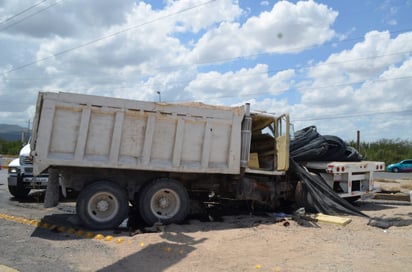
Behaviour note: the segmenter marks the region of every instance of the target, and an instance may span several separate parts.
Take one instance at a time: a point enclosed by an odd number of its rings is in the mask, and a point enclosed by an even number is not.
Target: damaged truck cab
[[[289,117],[286,113],[280,116],[276,116],[262,112],[253,112],[249,113],[248,109],[249,105],[246,104],[246,112],[242,126],[242,151],[247,157],[242,160],[241,166],[244,166],[244,172],[240,179],[241,195],[237,198],[258,201],[259,203],[268,205],[274,209],[280,200],[286,200],[292,198],[294,187],[296,182],[289,180],[286,174],[289,167]]]

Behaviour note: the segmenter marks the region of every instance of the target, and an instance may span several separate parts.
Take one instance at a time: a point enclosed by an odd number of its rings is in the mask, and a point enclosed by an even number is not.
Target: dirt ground
[[[272,271],[412,271],[412,204],[405,201],[368,200],[357,202],[359,209],[370,217],[343,216],[352,220],[349,224],[343,225],[318,222],[302,221],[303,225],[287,217],[282,220],[272,216],[258,216],[244,215],[223,217],[223,222],[202,222],[192,219],[188,224],[164,226],[159,233],[146,233],[124,238],[123,243],[107,243],[121,258],[105,267],[99,271]],[[377,186],[391,186],[392,191],[396,187],[405,192],[412,181],[390,182],[383,180]],[[84,271],[95,270],[91,267],[85,268]],[[85,262],[91,260],[85,254]]]
[[[351,216],[352,222],[344,226],[317,222],[302,226],[291,220],[275,223],[270,218],[250,216],[225,217],[223,222],[201,222],[193,220],[188,225],[174,225],[166,226],[163,232],[140,234],[129,238],[122,244],[110,243],[118,254],[125,257],[106,267],[101,271],[114,271],[122,269],[128,271],[295,271],[412,271],[412,206],[408,203],[396,203],[384,201],[374,202],[361,202],[360,209],[374,219]],[[380,222],[380,227],[368,225]]]
[[[50,263],[57,262],[68,264],[63,271],[230,271],[412,271],[412,206],[410,202],[389,200],[374,199],[356,202],[357,207],[370,217],[344,216],[352,221],[344,226],[330,223],[302,221],[302,226],[287,216],[281,220],[273,214],[269,216],[259,216],[246,214],[233,216],[224,216],[222,222],[202,222],[192,218],[187,224],[160,226],[158,232],[138,234],[131,236],[126,228],[115,231],[103,231],[99,239],[95,234],[86,239],[87,233],[73,233],[52,231],[38,227],[33,233],[30,226],[26,226],[25,230],[31,237],[17,238],[6,239],[10,244],[1,244],[0,249],[5,246],[8,250],[20,240],[24,242],[32,257],[28,260],[20,259],[3,263],[23,271],[44,271],[45,268],[53,270]],[[384,179],[376,184],[393,191],[409,192],[412,180],[389,181]],[[74,206],[68,203],[45,211],[32,209],[31,214],[34,218],[35,212],[50,214],[55,217],[62,215],[73,217]],[[2,220],[3,230],[20,227],[12,220]],[[33,261],[39,259],[51,262],[42,266]],[[27,242],[32,240],[36,243],[32,249]],[[16,207],[15,214],[23,212],[21,208]],[[30,204],[24,204],[24,208],[30,208]],[[82,239],[72,239],[78,235]],[[42,218],[47,219],[48,215]]]
[[[350,223],[344,226],[335,224],[318,222],[306,222],[303,226],[288,218],[282,220],[269,216],[264,217],[245,215],[223,217],[223,222],[202,222],[192,219],[189,224],[165,226],[160,233],[146,233],[128,237],[121,243],[108,243],[121,258],[115,262],[105,267],[100,271],[280,271],[412,271],[412,207],[411,202],[380,200],[357,201],[358,208],[370,217],[344,216],[351,219]],[[401,180],[403,182],[392,182],[391,186],[398,186],[401,191],[408,191],[408,186],[412,181]],[[377,186],[385,186],[388,182],[384,181]]]

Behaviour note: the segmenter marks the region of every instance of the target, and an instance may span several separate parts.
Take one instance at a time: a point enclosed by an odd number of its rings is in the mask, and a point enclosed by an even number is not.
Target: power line
[[[185,8],[177,12],[165,15],[155,19],[145,22],[141,24],[132,26],[113,33],[108,35],[102,36],[93,40],[84,43],[61,51],[54,54],[50,56],[39,59],[35,61],[30,62],[9,70],[5,73],[10,73],[27,67],[44,61],[59,56],[63,55],[81,48],[83,48],[104,40],[111,38],[124,33],[153,23],[165,19],[170,18],[183,13],[194,9],[211,3],[217,0],[210,0],[194,6],[187,8]]]
[[[188,11],[211,3],[217,0],[211,0],[200,4],[187,8],[181,10],[177,12],[170,14],[148,21],[141,24],[132,26],[113,33],[111,34],[94,39],[74,47],[63,50],[52,55],[35,61],[30,62],[6,71],[6,73],[10,73],[25,68],[34,64],[48,60],[58,56],[63,55],[81,48],[87,47],[100,41],[108,39],[121,34],[144,26],[167,18],[173,17],[177,15]],[[189,65],[204,65],[216,63],[225,62],[233,60],[245,58],[249,58],[273,54],[273,52],[268,52],[266,53],[262,53],[256,54],[246,55],[230,58],[223,58],[212,60],[205,62],[200,62],[186,65],[182,65],[183,68]],[[291,48],[285,52],[293,52],[297,50],[303,50],[313,48],[317,46],[305,46],[299,47]],[[340,40],[339,43],[350,41],[358,40],[364,38],[363,36],[349,39]],[[401,33],[408,31],[411,31],[412,29],[402,29],[404,30],[391,31],[390,34]],[[329,41],[331,42],[326,42],[322,45],[324,46],[328,44],[335,44],[337,41]],[[165,68],[169,67],[172,68],[177,66],[162,66]],[[157,69],[162,69],[162,67],[158,67]]]
[[[261,53],[246,55],[239,56],[235,57],[225,58],[212,59],[207,61],[194,63],[197,65],[203,65],[214,64],[224,62],[232,61],[240,59],[254,58],[269,55],[276,53],[277,52],[264,52],[266,53]],[[315,48],[319,45],[312,45],[310,46],[291,47],[287,50],[283,50],[282,53],[291,53],[296,51],[300,51]],[[364,36],[361,36],[352,38],[344,39],[343,39],[337,42],[338,41],[331,41],[325,42],[321,45],[323,46],[327,46],[326,45],[346,42],[355,41],[359,40],[364,39]],[[391,34],[404,33],[412,31],[412,27],[407,29],[399,30],[388,32]]]
[[[383,111],[366,112],[354,113],[346,114],[331,116],[318,117],[303,119],[297,119],[293,121],[295,122],[318,121],[321,120],[340,119],[347,119],[357,117],[385,114],[395,114],[408,113],[412,113],[412,109],[407,109],[405,110]]]
[[[47,1],[49,0],[44,0],[42,1],[41,1],[32,5],[33,6],[29,6],[29,7],[24,9],[13,15],[1,21],[0,24],[3,24],[20,15],[38,6]]]
[[[343,61],[330,62],[311,65],[307,65],[299,67],[300,69],[305,68],[315,68],[319,66],[332,65],[336,65],[345,63],[361,61],[371,59],[382,58],[390,56],[401,55],[407,54],[412,52],[412,51],[404,51],[400,52],[395,52],[381,55],[351,59]],[[365,79],[355,82],[350,82],[340,83],[332,85],[328,85],[319,87],[309,87],[306,89],[319,89],[335,87],[345,86],[363,83],[369,79]],[[248,77],[264,74],[276,73],[277,72],[283,71],[286,69],[270,69],[270,70],[258,72],[250,73],[243,75],[239,75],[233,76],[233,78]],[[19,77],[14,77],[13,80],[19,80],[19,82],[28,81],[26,82],[36,81],[40,81],[44,80],[44,77],[40,78],[35,78],[31,79]],[[168,84],[178,84],[192,82],[191,78],[190,80],[170,81],[169,80]],[[377,79],[374,81],[380,81],[397,80],[401,79],[410,78],[410,75],[405,77],[394,78],[384,79]],[[59,76],[64,76],[74,74],[72,73],[59,73],[58,75],[54,74],[53,79],[59,78]],[[157,85],[157,83],[143,83],[138,85],[146,86]],[[179,67],[183,68],[189,65],[182,65],[180,66],[164,66],[170,68],[174,67],[175,69]],[[215,80],[215,78],[209,78],[203,80],[211,81]],[[89,78],[93,78],[93,76],[87,75],[82,76]],[[81,74],[76,77],[81,78]],[[100,77],[98,74],[94,77]]]
[[[265,55],[270,53],[261,53],[263,54],[247,55],[243,56],[234,58],[230,58],[211,60],[207,62],[201,62],[190,64],[175,65],[169,66],[165,66],[155,67],[154,70],[174,70],[178,68],[183,68],[195,65],[211,64],[230,61],[243,58],[250,58]],[[382,55],[364,57],[353,59],[343,61],[327,62],[320,63],[313,65],[301,65],[300,69],[304,68],[308,68],[320,66],[329,65],[339,64],[353,62],[364,60],[379,58],[391,56],[407,54],[412,52],[410,49],[409,51],[395,52]],[[257,74],[272,73],[282,71],[286,69],[272,69],[267,71],[252,74]]]
[[[53,3],[46,7],[37,11],[37,12],[31,14],[15,22],[4,27],[0,29],[0,31],[5,30],[22,22],[32,17],[33,17],[38,14],[47,10],[52,7],[53,7],[58,4],[58,3],[62,1],[62,0],[58,1],[55,1],[57,2]]]
[[[213,98],[218,99],[223,99],[237,97],[245,98],[250,97],[262,95],[269,95],[274,96],[296,91],[296,89],[289,88],[284,90],[278,90],[278,93],[273,93],[266,91],[256,92],[239,95],[240,94],[230,95],[225,95],[213,96]],[[340,87],[349,86],[363,83],[371,79],[366,79],[362,81],[351,82],[338,84],[328,85],[316,87],[306,87],[305,90],[329,89]],[[116,87],[116,83],[107,88],[111,90],[114,88],[118,89],[118,90],[131,88],[142,87],[153,88],[157,86],[158,87],[166,84],[156,83],[143,83],[131,86],[124,87],[126,86],[120,86]],[[384,82],[388,81],[397,80],[411,79],[412,76],[405,76],[403,77],[390,78],[382,79],[377,79],[373,82]],[[179,81],[167,82],[168,85],[173,84],[181,84],[191,82],[191,80],[183,81]],[[3,104],[8,104],[8,102],[4,102]],[[103,90],[102,87],[98,89]],[[178,101],[184,101],[182,100],[175,100]],[[206,80],[212,80],[211,78]]]
[[[339,87],[355,85],[363,83],[364,83],[369,79],[364,79],[366,80],[358,81],[354,82],[342,83],[337,84],[314,87],[305,87],[305,90],[309,90],[326,89],[334,88]],[[391,78],[378,79],[372,80],[375,82],[384,82],[394,80],[399,80],[408,79],[412,78],[412,75],[410,76],[397,77]]]
[[[218,99],[222,99],[238,97],[243,98],[251,97],[261,95],[280,95],[288,92],[295,91],[294,89],[290,89],[279,92],[278,94],[272,94],[266,91],[262,92],[256,92],[239,95],[240,94],[228,95],[222,95],[214,96],[211,98]],[[352,82],[347,83],[337,84],[328,86],[310,87],[306,88],[306,90],[329,89],[337,87],[348,86],[363,83],[367,80],[362,81]],[[144,87],[152,87],[162,85],[155,83],[143,83],[138,85],[128,86],[124,86],[114,87],[117,85],[110,85],[107,89],[111,90],[114,88],[118,89],[122,89],[135,88],[139,86]],[[378,79],[374,81],[382,82],[396,80],[411,79],[412,76],[407,76],[401,77],[382,79]],[[180,102],[187,101],[189,100],[170,100],[168,101]],[[9,104],[10,101],[1,101],[0,104]],[[181,81],[182,84],[187,81]],[[99,88],[101,91],[105,89]],[[177,83],[176,81],[171,83]],[[306,120],[301,120],[304,121]]]
[[[202,3],[198,5],[183,9],[175,13],[169,14],[165,16],[157,18],[139,25],[132,26],[117,32],[99,38],[80,45],[57,53],[52,56],[41,59],[12,69],[8,72],[19,70],[31,65],[48,59],[57,56],[68,53],[77,49],[88,46],[99,41],[113,37],[120,34],[151,23],[170,17],[180,14],[187,11],[210,3],[216,0]],[[397,55],[410,53],[412,51],[402,51],[404,52],[391,53],[379,56],[374,56],[355,59],[338,62],[320,63],[322,64],[302,66],[306,68],[314,67],[322,65],[330,65],[343,63],[363,60],[367,59]],[[367,79],[355,82],[347,82],[338,84],[322,86],[318,87],[309,87],[306,89],[320,89],[338,87],[351,85],[358,84],[365,82]],[[236,75],[236,77],[251,76],[261,74],[272,73],[278,70],[267,70],[269,71],[258,72],[246,75]],[[378,79],[374,81],[386,81],[393,80],[408,79],[412,76],[407,76],[405,77],[394,78],[384,79]],[[262,95],[268,94],[268,92],[259,92],[251,94],[243,95],[245,96]],[[168,82],[168,84],[174,84],[189,82],[193,80],[188,80],[186,81],[178,81]],[[144,83],[139,86],[152,86],[159,85],[159,83]],[[223,96],[215,98],[224,98],[233,97],[235,96]],[[390,32],[393,33],[398,33],[402,30]],[[249,57],[253,55],[248,56],[242,56],[245,57]],[[219,62],[225,61],[221,59]],[[205,79],[208,80],[215,80],[213,79]]]

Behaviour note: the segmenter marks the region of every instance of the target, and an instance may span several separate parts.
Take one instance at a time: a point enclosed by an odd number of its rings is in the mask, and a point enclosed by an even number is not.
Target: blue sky
[[[355,139],[357,130],[361,131],[361,140],[398,139],[412,140],[412,19],[412,0],[318,1],[203,0],[157,1],[110,0],[100,1],[68,0],[0,0],[0,123],[26,125],[34,116],[34,107],[38,91],[58,91],[82,93],[152,101],[158,100],[160,91],[163,102],[195,101],[224,105],[237,105],[249,102],[253,108],[273,113],[289,113],[296,129],[315,124],[320,133],[338,136],[348,141]]]

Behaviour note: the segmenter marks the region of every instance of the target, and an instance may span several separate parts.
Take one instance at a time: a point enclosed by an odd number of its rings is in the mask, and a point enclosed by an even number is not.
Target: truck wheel
[[[8,186],[9,192],[15,197],[19,198],[23,198],[27,197],[31,189],[30,188],[26,188],[20,185],[16,185],[18,186]]]
[[[140,193],[139,198],[139,210],[143,219],[148,225],[152,225],[157,222],[160,222],[166,224],[175,223],[179,223],[185,219],[189,212],[190,204],[190,200],[187,192],[184,186],[179,182],[175,180],[166,178],[161,178],[151,182],[144,187]]]
[[[128,196],[126,190],[116,183],[108,181],[99,181],[88,186],[81,191],[77,199],[76,208],[77,213],[83,224],[87,227],[93,229],[108,229],[116,227],[128,216]]]

